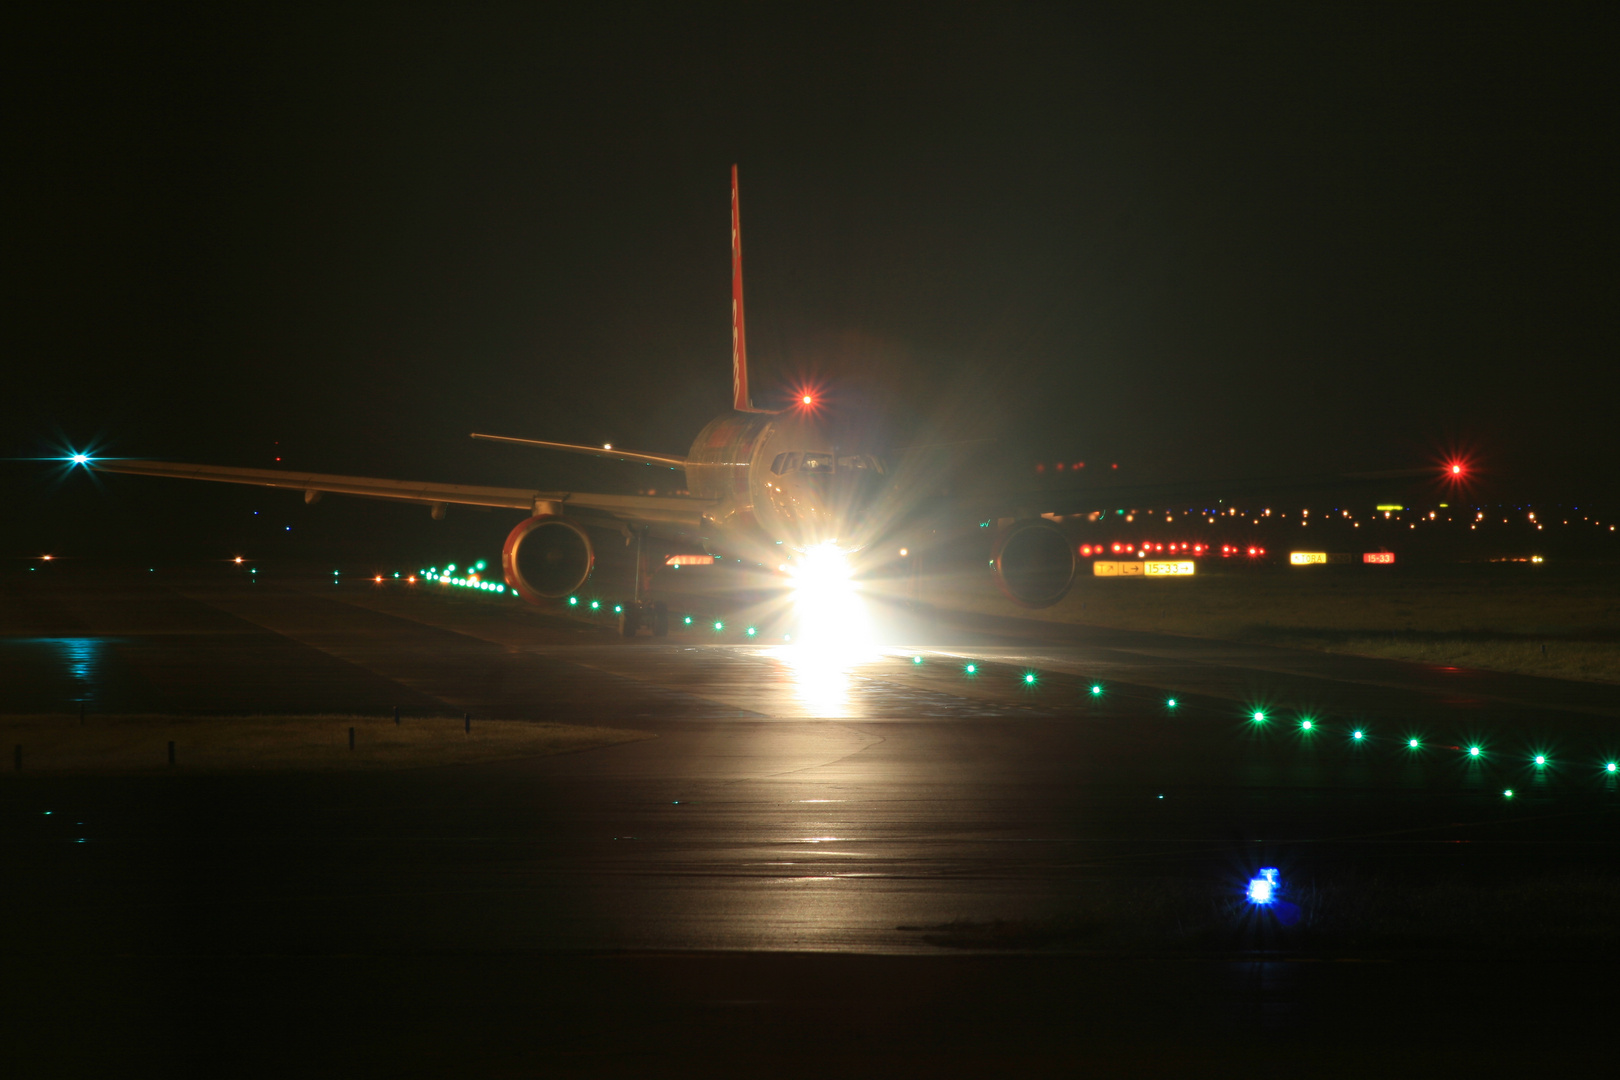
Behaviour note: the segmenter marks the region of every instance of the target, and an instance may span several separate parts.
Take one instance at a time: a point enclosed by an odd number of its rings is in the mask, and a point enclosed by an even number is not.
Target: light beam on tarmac
[[[842,716],[847,714],[851,667],[875,656],[874,635],[869,613],[853,579],[853,569],[846,553],[832,543],[814,546],[796,557],[787,569],[792,581],[792,605],[797,627],[793,642],[776,653],[792,667],[802,700],[819,716]]]

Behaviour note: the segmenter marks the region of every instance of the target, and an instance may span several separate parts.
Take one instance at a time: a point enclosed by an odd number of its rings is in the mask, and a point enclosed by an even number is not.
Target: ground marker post
[[[168,757],[168,764],[173,767],[176,761],[175,742],[171,740],[167,743]]]
[[[348,730],[348,746],[350,751],[353,751],[355,747],[355,729],[352,725]]]

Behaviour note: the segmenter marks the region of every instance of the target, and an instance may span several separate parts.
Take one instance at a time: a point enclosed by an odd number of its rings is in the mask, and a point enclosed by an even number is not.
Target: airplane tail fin
[[[733,346],[732,351],[733,377],[733,408],[738,411],[747,412],[755,411],[749,393],[743,297],[738,183],[738,170],[734,163],[731,172],[731,234]]]

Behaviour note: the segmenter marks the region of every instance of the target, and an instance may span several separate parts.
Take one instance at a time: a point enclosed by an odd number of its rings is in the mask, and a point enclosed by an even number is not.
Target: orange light
[[[374,578],[374,582],[381,583],[383,580],[383,576],[379,575]]]
[[[233,560],[236,564],[240,564],[244,561],[242,557],[238,556]]]
[[[51,561],[54,557],[53,555],[47,554],[41,557],[45,561]]]
[[[409,583],[416,583],[417,579],[415,575],[410,575],[407,579]]]
[[[801,403],[806,406],[810,406],[815,402],[811,395],[806,394],[801,397]]]

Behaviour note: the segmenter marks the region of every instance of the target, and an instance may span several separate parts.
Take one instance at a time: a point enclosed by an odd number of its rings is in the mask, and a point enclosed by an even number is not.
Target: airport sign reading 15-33
[[[1144,576],[1161,577],[1194,575],[1197,566],[1193,560],[1148,560],[1146,561],[1097,561],[1092,564],[1094,576],[1102,577],[1111,576]]]

